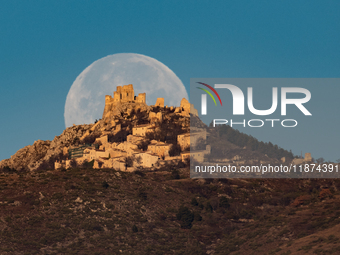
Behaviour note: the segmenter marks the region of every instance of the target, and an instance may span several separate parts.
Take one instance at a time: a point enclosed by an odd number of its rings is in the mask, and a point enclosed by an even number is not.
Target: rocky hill
[[[18,170],[27,170],[31,171],[39,169],[53,169],[55,160],[67,157],[67,147],[75,146],[87,142],[92,143],[98,137],[104,135],[108,135],[114,139],[114,137],[126,140],[126,136],[132,132],[132,127],[150,122],[152,116],[149,112],[161,112],[163,117],[163,122],[161,126],[163,132],[168,133],[172,133],[173,137],[177,137],[175,132],[183,133],[189,131],[190,119],[189,114],[180,108],[166,107],[147,106],[146,104],[132,103],[117,103],[114,108],[108,110],[103,118],[94,124],[82,125],[75,125],[65,129],[61,135],[57,136],[51,141],[35,141],[33,145],[29,145],[16,152],[10,159],[6,159],[0,162],[0,169],[7,168]],[[172,126],[173,130],[168,129]]]
[[[292,160],[293,155],[275,145],[263,143],[228,126],[220,126],[216,128],[209,128],[199,119],[197,110],[189,103],[187,99],[183,98],[179,107],[164,106],[164,98],[157,98],[155,105],[149,107],[146,103],[146,93],[141,93],[135,96],[133,85],[117,86],[117,90],[113,92],[113,96],[105,95],[105,105],[102,118],[94,124],[84,125],[75,125],[65,129],[61,135],[57,136],[51,141],[35,141],[33,145],[26,146],[15,153],[10,159],[6,159],[0,162],[0,169],[22,171],[28,171],[54,169],[54,162],[67,159],[69,150],[82,144],[92,144],[97,138],[108,135],[108,142],[120,143],[127,140],[127,136],[132,133],[133,128],[145,124],[152,126],[152,131],[145,136],[140,149],[144,150],[151,141],[165,142],[177,146],[172,146],[179,156],[179,150],[185,151],[188,147],[188,142],[193,141],[191,136],[180,146],[177,141],[178,135],[188,133],[191,127],[193,132],[203,132],[208,131],[209,137],[204,136],[203,142],[191,142],[196,147],[191,149],[206,150],[210,158],[234,160],[234,158],[242,159],[244,163],[264,160],[277,163],[284,157]],[[208,152],[206,145],[210,145],[212,153]],[[162,158],[166,155],[157,155]]]
[[[76,146],[82,143],[93,143],[97,137],[108,135],[112,141],[118,142],[126,140],[127,135],[132,134],[132,128],[136,126],[149,123],[154,120],[159,112],[163,122],[159,123],[159,130],[151,138],[173,144],[177,144],[177,135],[190,131],[190,124],[196,128],[207,129],[210,134],[207,143],[212,145],[212,151],[211,155],[220,158],[227,158],[240,157],[244,160],[270,160],[275,163],[282,157],[289,159],[294,158],[291,153],[269,143],[267,144],[261,142],[228,126],[221,126],[217,128],[209,128],[195,115],[189,115],[191,105],[183,98],[181,106],[176,108],[172,107],[149,106],[144,103],[118,102],[114,106],[110,105],[105,110],[102,118],[94,124],[82,125],[75,125],[65,129],[61,135],[57,136],[51,141],[35,141],[33,145],[29,145],[19,150],[9,159],[4,160],[0,162],[0,169],[14,169],[20,171],[24,170],[31,171],[42,169],[53,169],[55,161],[67,158],[68,154],[68,148]]]

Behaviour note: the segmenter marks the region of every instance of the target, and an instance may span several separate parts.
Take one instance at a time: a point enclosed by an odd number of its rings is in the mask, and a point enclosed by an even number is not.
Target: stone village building
[[[195,132],[190,132],[178,135],[177,138],[177,142],[180,146],[182,150],[184,150],[190,147],[190,145],[194,147],[201,141],[206,141],[207,135],[207,133],[205,129],[200,130]]]

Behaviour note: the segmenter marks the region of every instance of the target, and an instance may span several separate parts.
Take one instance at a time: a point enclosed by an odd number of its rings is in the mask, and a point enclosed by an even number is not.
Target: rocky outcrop
[[[135,97],[132,84],[121,87],[120,85],[114,93],[114,97],[106,96],[105,109],[104,108],[103,118],[94,124],[86,125],[75,125],[64,130],[62,134],[56,137],[51,141],[45,141],[39,140],[19,150],[9,159],[4,160],[0,162],[0,169],[7,167],[17,170],[27,170],[31,171],[39,169],[51,169],[54,162],[62,157],[67,156],[69,147],[79,145],[79,143],[93,143],[96,138],[105,135],[118,140],[126,139],[126,135],[130,134],[133,127],[143,124],[160,124],[165,121],[168,123],[177,124],[183,129],[189,129],[190,122],[189,117],[194,108],[186,99],[182,99],[180,107],[173,112],[173,108],[164,107],[164,98],[158,98],[155,106],[148,106],[145,102],[145,93],[141,93]]]
[[[7,167],[20,171],[23,170],[31,170],[29,171],[37,170],[41,166],[61,155],[65,153],[65,147],[68,147],[77,143],[87,130],[88,130],[94,125],[83,125],[73,126],[66,129],[63,132],[60,136],[56,136],[52,141],[46,141],[38,140],[33,143],[33,145],[29,145],[19,150],[9,159],[2,160],[0,163],[0,169]]]
[[[9,167],[13,169],[20,170],[27,170],[34,166],[37,162],[41,161],[45,156],[47,151],[50,146],[51,142],[50,141],[46,141],[38,140],[33,143],[33,145],[29,145],[17,151],[10,159],[6,159],[0,162],[0,168]]]
[[[144,111],[149,112],[151,107],[143,103],[123,103],[119,102],[114,104],[109,104],[105,106],[105,110],[103,115],[103,119],[106,119],[114,117],[119,117],[125,114],[126,112],[129,116],[129,112],[130,114],[134,111],[136,112],[139,111]]]

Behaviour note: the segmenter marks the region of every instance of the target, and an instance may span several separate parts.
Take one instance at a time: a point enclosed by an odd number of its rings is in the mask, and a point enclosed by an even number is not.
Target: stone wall
[[[150,132],[150,130],[149,130],[151,126],[152,125],[146,124],[144,125],[142,125],[134,127],[133,126],[132,133],[135,136],[145,136],[147,132]]]
[[[165,157],[169,156],[169,152],[171,148],[172,144],[168,144],[163,142],[158,142],[153,140],[149,146],[148,144],[148,151],[152,152],[154,154],[158,155],[160,157]]]
[[[158,156],[150,154],[150,153],[145,152],[141,152],[141,153],[134,154],[136,158],[140,157],[141,159],[141,161],[140,165],[144,167],[154,167],[158,161],[159,160]]]
[[[154,124],[154,125],[158,123],[162,123],[162,112],[154,113],[156,112],[149,112],[149,120],[150,124]]]
[[[146,103],[146,93],[139,93],[137,97],[135,97],[135,102],[138,103]]]
[[[164,106],[164,98],[157,98],[155,106],[157,107],[158,106],[163,108]]]

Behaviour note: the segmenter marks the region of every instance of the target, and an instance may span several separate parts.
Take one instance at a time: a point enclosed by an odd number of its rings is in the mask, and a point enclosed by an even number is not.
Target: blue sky
[[[153,57],[172,69],[188,89],[191,77],[236,77],[243,78],[270,77],[313,78],[340,77],[340,1],[334,1],[148,1],[62,1],[0,1],[0,108],[2,121],[0,129],[0,160],[9,157],[19,149],[39,139],[50,140],[64,131],[64,106],[67,94],[75,78],[89,65],[96,60],[111,54],[127,52],[138,53]],[[327,139],[334,139],[336,134],[320,133]],[[299,153],[302,144],[297,147],[292,146],[293,152]],[[338,118],[335,111],[329,114],[329,118]],[[320,125],[309,127],[316,132]],[[315,155],[322,156],[327,159],[327,155]]]

